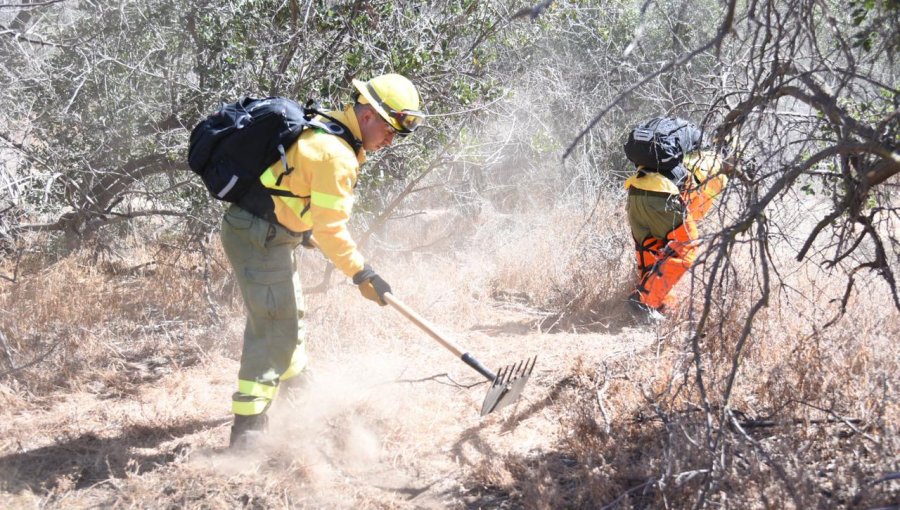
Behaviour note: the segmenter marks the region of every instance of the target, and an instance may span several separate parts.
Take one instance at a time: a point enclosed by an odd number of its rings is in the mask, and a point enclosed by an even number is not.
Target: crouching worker
[[[320,119],[329,129],[307,128],[261,176],[256,191],[248,193],[227,210],[222,221],[221,239],[245,304],[246,320],[237,389],[232,398],[233,422],[229,446],[247,446],[266,429],[267,413],[282,383],[303,373],[307,363],[306,346],[305,309],[294,250],[301,244],[311,246],[311,235],[323,253],[356,284],[364,297],[384,306],[384,295],[391,288],[366,262],[349,233],[347,225],[353,203],[353,192],[361,165],[367,153],[387,147],[399,136],[411,134],[422,121],[419,92],[409,80],[397,74],[385,74],[365,82],[354,79],[355,101],[342,111],[329,112]]]
[[[670,294],[673,287],[692,266],[698,254],[699,247],[697,222],[708,214],[716,197],[721,193],[728,181],[723,172],[724,160],[713,151],[700,151],[701,132],[694,124],[679,118],[656,118],[633,130],[625,147],[626,154],[636,165],[636,172],[624,182],[628,193],[626,211],[636,250],[638,283],[627,303],[651,320],[664,320],[663,312],[674,305],[674,299]]]

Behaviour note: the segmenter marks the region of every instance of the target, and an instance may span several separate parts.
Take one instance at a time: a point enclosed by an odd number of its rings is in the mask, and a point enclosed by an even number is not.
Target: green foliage
[[[0,101],[8,126],[8,137],[22,143],[28,156],[20,161],[22,207],[56,216],[68,209],[119,210],[139,201],[149,208],[198,209],[209,203],[204,191],[186,170],[184,159],[189,129],[216,105],[243,95],[277,95],[320,99],[326,107],[339,107],[353,95],[350,80],[388,72],[402,72],[419,85],[429,117],[426,128],[384,154],[373,155],[359,182],[360,208],[376,212],[405,181],[431,169],[444,146],[506,142],[516,147],[516,163],[523,172],[560,168],[561,188],[609,186],[625,163],[620,153],[623,134],[639,120],[662,113],[680,114],[697,120],[755,89],[748,71],[756,61],[748,60],[748,51],[758,51],[768,63],[772,48],[790,49],[788,39],[747,37],[754,26],[738,25],[720,49],[695,56],[689,64],[673,68],[620,99],[618,94],[715,35],[725,7],[715,0],[670,1],[645,3],[620,0],[570,0],[554,2],[537,17],[509,17],[524,6],[515,0],[395,2],[386,0],[303,3],[295,0],[116,0],[109,2],[65,2],[41,7],[28,28],[55,46],[23,45],[0,39],[5,74],[12,78]],[[878,35],[873,28],[896,23],[897,1],[855,0],[832,17],[840,30],[825,25],[810,27],[824,47],[846,47],[849,27],[868,35],[868,47],[851,48],[854,57],[877,59],[897,30]],[[878,123],[898,102],[881,92],[853,94],[853,102],[840,105],[865,123]],[[560,166],[557,153],[607,105],[615,103],[584,140],[581,154]],[[793,61],[816,70],[810,51],[816,45],[806,40]],[[828,142],[836,140],[826,119],[818,118],[813,129]],[[896,136],[896,124],[886,124],[884,137]],[[815,5],[825,16],[836,1]],[[891,75],[882,58],[872,68]],[[805,145],[787,152],[812,150]],[[462,126],[468,135],[457,139]],[[713,126],[717,113],[709,114]]]
[[[216,105],[243,95],[288,95],[303,100],[312,96],[335,108],[351,97],[350,78],[365,78],[385,72],[401,72],[419,84],[428,110],[437,113],[496,96],[496,81],[483,77],[498,53],[479,49],[491,41],[499,18],[493,6],[471,1],[396,3],[392,1],[301,3],[291,0],[233,0],[222,2],[175,0],[61,3],[43,8],[32,29],[58,45],[50,47],[11,46],[6,39],[0,50],[9,57],[5,70],[15,83],[0,99],[9,125],[28,125],[30,159],[22,160],[23,172],[36,176],[24,186],[23,207],[62,211],[63,207],[104,210],[125,195],[148,194],[162,206],[186,207],[183,200],[205,202],[203,191],[194,181],[181,193],[160,194],[146,187],[151,174],[186,168],[184,157],[189,129]],[[393,174],[414,175],[422,169],[432,145],[427,135],[414,139],[416,158],[387,161],[408,166],[399,172],[372,171],[364,176]],[[113,186],[116,196],[103,196],[97,185],[105,180],[128,184]],[[436,120],[428,132],[437,133],[449,125]],[[182,174],[171,182],[184,181],[188,174]],[[152,169],[141,164],[153,159]]]
[[[853,46],[869,53],[880,41],[892,51],[900,50],[900,34],[895,30],[885,30],[885,24],[893,24],[896,29],[897,20],[900,15],[900,1],[894,0],[849,0],[847,10],[852,26],[856,28],[851,37]]]

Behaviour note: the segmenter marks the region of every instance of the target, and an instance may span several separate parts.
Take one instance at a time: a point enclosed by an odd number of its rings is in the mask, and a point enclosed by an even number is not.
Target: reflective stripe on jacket
[[[263,185],[270,188],[287,190],[300,198],[273,196],[275,217],[282,226],[294,232],[312,231],[322,251],[344,274],[351,277],[363,268],[364,260],[349,232],[347,227],[354,200],[353,190],[355,186],[360,166],[366,159],[365,151],[361,150],[356,154],[347,142],[340,137],[315,129],[307,129],[286,152],[288,166],[294,170],[284,175],[285,170],[281,161],[275,162],[260,178]],[[361,131],[351,104],[340,112],[327,113],[347,127],[357,139],[361,139]],[[282,181],[276,185],[280,176]]]

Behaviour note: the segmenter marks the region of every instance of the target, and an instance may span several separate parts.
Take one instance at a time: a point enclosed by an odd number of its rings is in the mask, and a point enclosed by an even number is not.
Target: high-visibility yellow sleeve
[[[340,137],[315,129],[308,129],[287,151],[288,164],[293,170],[281,178],[281,187],[302,198],[273,197],[276,218],[280,224],[295,232],[312,231],[322,251],[342,272],[351,277],[363,268],[365,262],[350,234],[347,226],[354,202],[353,192],[360,166],[365,160],[365,152],[355,153],[349,144]],[[348,128],[358,140],[362,135],[351,104],[344,111],[328,113]]]
[[[349,155],[323,161],[311,162],[308,168],[310,177],[310,206],[309,213],[311,217],[313,234],[324,254],[345,274],[351,277],[363,268],[365,262],[349,232],[347,224],[353,207],[354,197],[353,191],[357,174],[358,164],[355,158],[349,157]]]
[[[721,193],[727,184],[727,176],[721,173],[723,166],[723,159],[712,151],[704,151],[698,153],[694,153],[685,158],[684,164],[693,175],[694,179],[692,185],[685,195],[685,199],[689,213],[696,220],[702,219],[710,212],[715,200]]]

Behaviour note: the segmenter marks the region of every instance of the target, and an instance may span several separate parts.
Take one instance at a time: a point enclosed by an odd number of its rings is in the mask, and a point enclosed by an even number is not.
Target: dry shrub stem
[[[221,322],[221,318],[216,309],[216,305],[213,300],[213,294],[211,286],[210,269],[210,263],[212,257],[207,248],[206,243],[206,238],[202,237],[198,237],[196,242],[202,256],[203,266],[203,271],[202,276],[204,283],[204,295],[208,311],[210,315],[217,322]]]
[[[263,15],[260,31],[235,32],[255,50],[252,64],[205,42],[200,21],[229,22],[221,13],[255,14],[232,1],[218,7],[188,2],[182,17],[166,2],[91,2],[42,11],[4,36],[8,91],[0,180],[11,183],[18,208],[4,210],[0,337],[4,367],[0,382],[3,496],[33,496],[45,507],[333,507],[336,493],[354,507],[402,508],[420,484],[389,493],[334,462],[354,420],[372,426],[370,468],[445,482],[435,507],[633,508],[882,507],[897,502],[898,457],[896,233],[897,117],[894,56],[888,40],[861,50],[848,14],[820,1],[692,3],[696,10],[663,12],[662,4],[543,3],[530,9],[493,2],[468,2],[462,12],[446,15],[440,3],[419,3],[413,17],[402,3],[352,1],[343,11],[292,0]],[[178,452],[221,447],[240,344],[241,303],[213,235],[219,214],[197,181],[183,178],[187,128],[214,102],[242,90],[342,93],[353,76],[381,72],[385,48],[397,44],[396,66],[414,74],[434,115],[421,133],[374,158],[360,185],[360,241],[377,235],[428,250],[387,249],[373,241],[363,251],[413,298],[472,332],[477,347],[500,359],[512,350],[544,349],[526,399],[504,419],[464,422],[477,389],[418,364],[427,357],[389,315],[358,307],[351,286],[332,286],[330,265],[320,294],[310,298],[310,351],[317,361],[349,362],[355,375],[377,371],[393,351],[400,359],[371,386],[390,396],[360,403],[363,388],[327,388],[330,413],[314,403],[284,415],[297,434],[248,476],[205,471]],[[629,125],[660,112],[697,119],[740,160],[714,218],[701,225],[707,250],[675,293],[684,303],[663,326],[638,325],[622,312],[635,262],[621,208],[623,174],[630,171],[619,144]],[[131,47],[120,37],[131,13],[145,18],[152,39]],[[896,37],[896,13],[877,1],[868,13]],[[80,40],[77,55],[58,45],[29,50],[28,34],[47,34],[49,44]],[[336,438],[334,450],[297,454],[291,449],[323,437]],[[178,50],[159,60],[145,49],[169,38]],[[235,68],[222,77],[201,65],[232,60]],[[360,64],[333,70],[322,63],[346,57]],[[324,487],[332,498],[309,502],[307,490]],[[113,109],[118,130],[98,129]],[[111,55],[123,71],[95,65]],[[76,90],[57,94],[56,83],[77,83]],[[539,14],[542,23],[507,23]],[[335,472],[317,484],[322,466]],[[305,269],[326,267],[316,258]]]
[[[438,374],[435,374],[431,376],[415,379],[398,379],[391,382],[396,383],[402,383],[415,384],[423,382],[433,381],[440,384],[465,389],[470,389],[480,385],[487,384],[487,381],[482,380],[471,384],[465,384],[458,382],[448,373],[442,373]],[[448,380],[449,384],[441,381],[442,378]]]
[[[45,361],[56,349],[56,348],[66,340],[65,338],[60,338],[43,353],[23,365],[16,367],[14,366],[12,357],[5,339],[1,331],[0,334],[0,342],[3,346],[5,355],[7,358],[9,363],[12,368],[3,372],[0,372],[0,379],[1,379],[37,365]]]
[[[752,446],[775,472],[786,488],[794,502],[796,508],[802,508],[803,506],[797,494],[797,490],[791,490],[792,484],[783,466],[777,462],[772,457],[759,442],[755,440],[744,430],[744,426],[736,417],[734,413],[729,410],[726,417],[737,431],[742,439]],[[700,508],[699,504],[696,508]]]
[[[10,367],[14,367],[14,361],[11,348],[8,343],[5,335],[1,329],[0,331],[0,345],[3,349],[3,354],[6,362]]]
[[[732,28],[736,8],[737,0],[729,0],[726,10],[726,14],[715,36],[704,44],[694,50],[675,59],[669,61],[654,72],[644,76],[641,80],[633,84],[621,92],[600,111],[588,124],[583,130],[574,137],[562,156],[563,160],[569,157],[574,149],[590,130],[594,128],[605,115],[621,101],[654,79],[671,71],[675,68],[689,62],[698,55],[714,47],[719,48]]]

